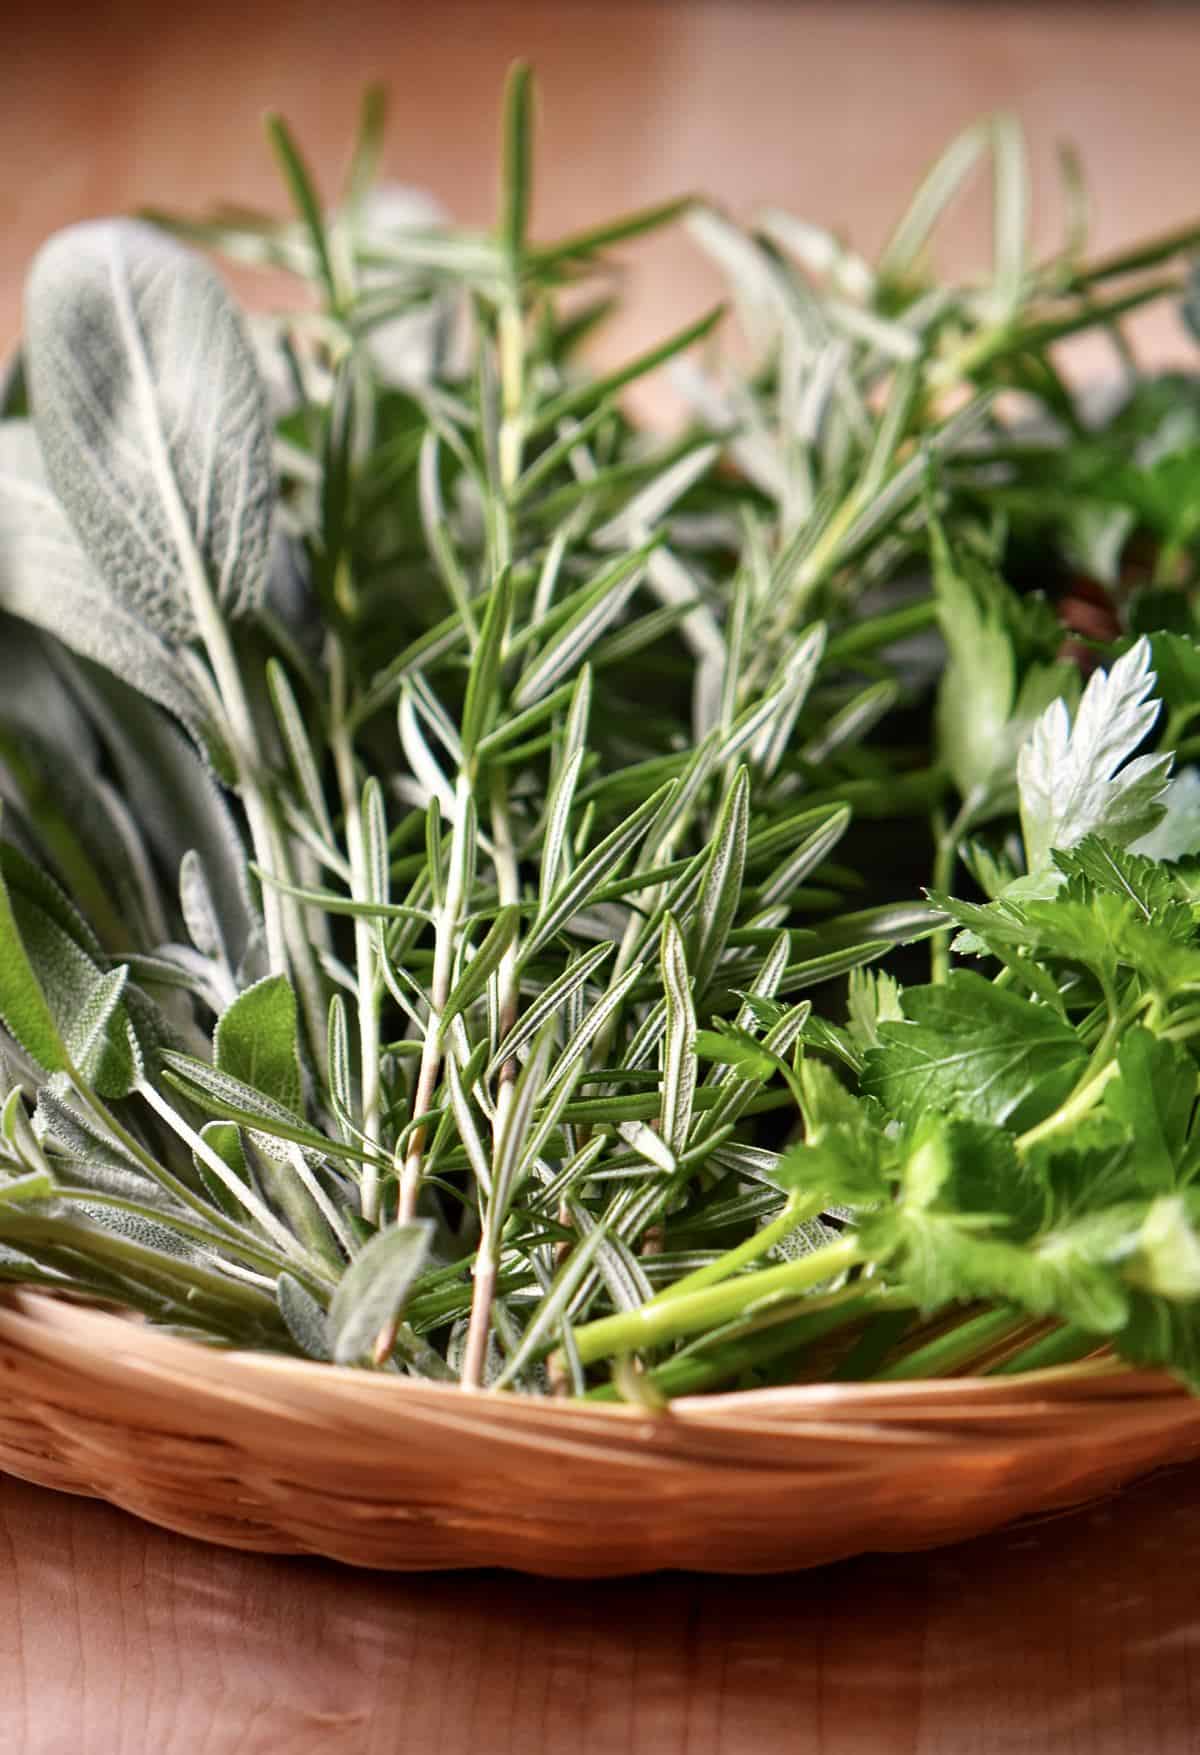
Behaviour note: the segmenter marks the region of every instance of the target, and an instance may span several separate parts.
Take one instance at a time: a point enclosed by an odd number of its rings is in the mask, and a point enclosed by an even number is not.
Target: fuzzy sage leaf
[[[143,223],[119,220],[88,222],[60,233],[41,250],[30,275],[26,299],[27,359],[34,417],[50,481],[100,577],[121,606],[167,640],[192,639],[204,620],[209,592],[228,616],[254,610],[264,591],[273,494],[269,441],[256,365],[239,316],[215,272],[195,255]]]

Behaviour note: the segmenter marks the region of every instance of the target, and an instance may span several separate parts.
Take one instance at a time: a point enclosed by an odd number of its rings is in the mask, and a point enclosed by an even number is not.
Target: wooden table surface
[[[1191,1471],[1142,1485],[1117,1504],[929,1556],[865,1559],[808,1575],[749,1581],[660,1578],[587,1586],[492,1575],[386,1577],[219,1552],[151,1530],[109,1509],[0,1481],[0,1750],[18,1755],[533,1754],[802,1755],[1178,1755],[1200,1748],[1200,1474]],[[42,235],[73,218],[149,203],[194,210],[215,197],[279,205],[259,118],[268,105],[288,114],[327,188],[334,187],[360,86],[381,76],[394,92],[389,174],[432,190],[467,221],[488,220],[500,76],[513,55],[528,54],[541,70],[544,118],[536,216],[545,234],[698,185],[743,213],[767,201],[848,229],[864,249],[878,245],[914,177],[951,132],[988,108],[1012,105],[1028,124],[1040,196],[1038,237],[1050,244],[1060,219],[1051,177],[1055,141],[1074,139],[1092,171],[1094,235],[1099,248],[1186,218],[1198,209],[1200,12],[1174,6],[970,6],[591,3],[405,5],[402,0],[211,0],[202,5],[42,3],[6,20],[0,90],[0,341],[16,334],[24,265]],[[650,248],[631,282],[635,306],[604,341],[610,355],[682,321],[712,294],[684,239]],[[966,207],[952,228],[947,254],[962,264],[987,247],[983,211]],[[1167,316],[1145,338],[1157,355],[1179,357],[1186,345]]]
[[[1051,1755],[1178,1755],[1200,1748],[1199,1472],[1187,1469],[1140,1485],[1112,1504],[920,1557],[869,1557],[803,1574],[740,1580],[669,1575],[587,1584],[526,1579],[512,1574],[372,1575],[305,1560],[276,1560],[218,1550],[147,1528],[100,1504],[54,1496],[9,1480],[0,1485],[0,1748],[15,1755],[514,1755]]]

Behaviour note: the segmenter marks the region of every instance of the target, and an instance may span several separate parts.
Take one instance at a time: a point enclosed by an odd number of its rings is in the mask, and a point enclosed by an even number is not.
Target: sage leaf
[[[48,482],[36,434],[29,421],[0,422],[0,609],[52,635],[79,656],[93,661],[175,716],[202,742],[209,736],[205,711],[181,668],[172,645],[143,620],[137,610],[115,599],[103,578],[92,566]]]
[[[416,1219],[386,1228],[371,1239],[347,1269],[338,1284],[329,1309],[327,1331],[329,1348],[336,1364],[354,1364],[370,1353],[378,1337],[401,1312],[412,1284],[424,1265],[432,1240],[433,1225],[430,1220]]]
[[[32,406],[50,480],[92,563],[118,604],[166,640],[191,640],[200,631],[209,592],[226,615],[245,615],[258,605],[265,587],[274,489],[263,394],[253,353],[239,317],[216,272],[196,255],[143,222],[105,219],[70,227],[43,245],[30,274],[26,297],[27,358]]]
[[[310,1358],[328,1362],[332,1357],[328,1341],[326,1312],[308,1290],[291,1273],[283,1272],[276,1281],[276,1297],[280,1312],[289,1333],[302,1353]]]
[[[140,1054],[120,998],[125,976],[106,975],[63,922],[71,917],[64,906],[44,907],[50,889],[45,882],[20,884],[26,869],[9,847],[0,860],[0,1018],[17,1042],[46,1072],[83,1073],[102,1097],[126,1096],[141,1075]],[[79,1054],[85,1064],[76,1068],[74,1054]]]
[[[267,976],[247,989],[220,1015],[214,1034],[214,1065],[295,1114],[302,1110],[302,1093],[296,997],[289,981],[285,976]]]
[[[174,726],[122,682],[91,666],[71,665],[71,682],[76,693],[87,705],[118,774],[122,792],[147,843],[169,871],[180,872],[185,855],[193,851],[202,866],[221,939],[230,962],[236,968],[245,957],[257,924],[247,881],[247,853],[231,810],[209,767]]]

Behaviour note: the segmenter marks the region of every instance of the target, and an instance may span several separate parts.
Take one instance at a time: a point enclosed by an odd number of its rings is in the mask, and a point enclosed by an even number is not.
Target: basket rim
[[[677,1568],[736,1573],[780,1572],[872,1551],[929,1547],[1102,1495],[1147,1469],[1200,1456],[1200,1401],[1172,1378],[1101,1359],[1081,1371],[864,1385],[819,1383],[676,1399],[666,1410],[476,1390],[272,1355],[214,1348],[107,1310],[15,1286],[0,1292],[0,1469],[47,1487],[102,1499],[182,1534],[254,1551],[316,1554],[370,1568],[434,1569],[498,1565],[551,1576],[602,1577]]]
[[[465,1391],[460,1385],[421,1380],[245,1349],[209,1347],[127,1315],[75,1298],[15,1286],[0,1289],[0,1339],[6,1327],[65,1343],[78,1362],[87,1355],[89,1373],[125,1380],[131,1370],[210,1391],[231,1402],[263,1392],[273,1401],[332,1401],[364,1411],[428,1408],[447,1418],[454,1407],[471,1411],[472,1426],[489,1409],[506,1422],[531,1420],[538,1425],[643,1427],[663,1416],[698,1424],[739,1425],[834,1421],[840,1426],[879,1419],[936,1419],[938,1414],[984,1416],[991,1406],[1010,1415],[1019,1404],[1045,1412],[1050,1405],[1135,1400],[1190,1406],[1195,1398],[1168,1372],[1143,1370],[1113,1358],[1004,1376],[968,1376],[872,1383],[819,1382],[673,1398],[662,1416],[636,1404]]]

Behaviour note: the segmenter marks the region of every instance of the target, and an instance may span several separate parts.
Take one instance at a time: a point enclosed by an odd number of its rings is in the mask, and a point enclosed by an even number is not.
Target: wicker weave
[[[747,1572],[791,1569],[870,1550],[914,1550],[978,1533],[1024,1514],[1074,1504],[1109,1491],[1150,1467],[1200,1454],[1200,1404],[1167,1378],[1101,1365],[1084,1373],[869,1386],[823,1385],[683,1399],[659,1417],[626,1407],[489,1396],[259,1355],[212,1351],[103,1312],[16,1292],[0,1300],[0,1469],[45,1486],[102,1498],[166,1528],[246,1550],[317,1553],[361,1566],[439,1569],[492,1564],[560,1577],[614,1575],[665,1567]]]

